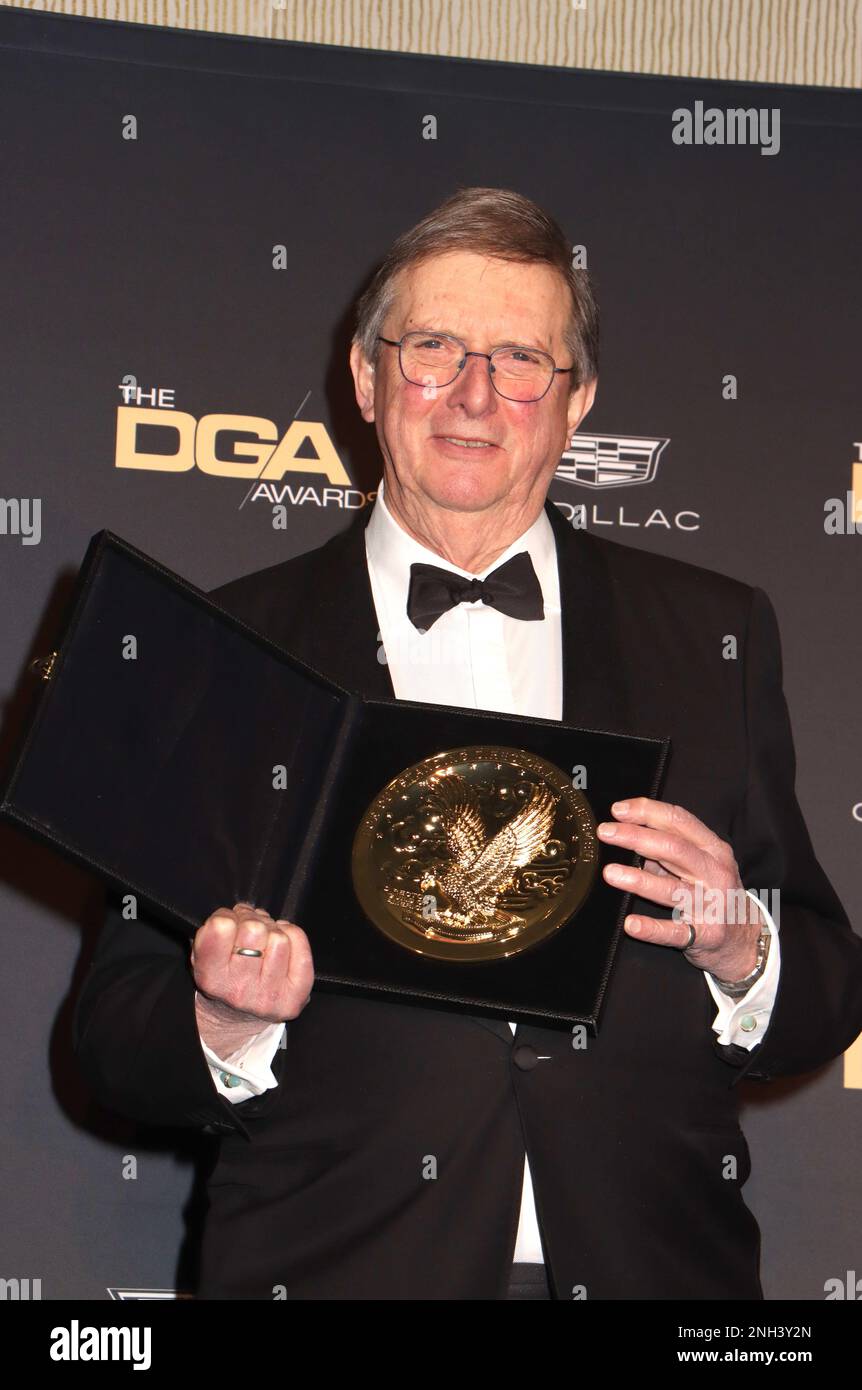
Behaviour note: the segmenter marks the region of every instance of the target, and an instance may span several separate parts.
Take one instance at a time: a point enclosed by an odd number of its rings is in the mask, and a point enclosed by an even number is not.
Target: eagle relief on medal
[[[508,747],[472,746],[440,752],[404,770],[381,790],[362,817],[353,843],[352,868],[355,892],[367,916],[392,942],[422,955],[448,962],[490,961],[514,955],[545,940],[573,917],[590,894],[598,864],[596,823],[588,800],[554,764],[530,752]]]

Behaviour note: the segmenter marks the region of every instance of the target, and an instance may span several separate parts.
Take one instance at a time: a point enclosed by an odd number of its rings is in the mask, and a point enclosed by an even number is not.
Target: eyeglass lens
[[[406,378],[413,384],[441,388],[451,383],[458,373],[464,350],[459,343],[451,339],[420,334],[406,334],[401,343],[401,367]],[[527,401],[541,397],[548,389],[554,374],[553,364],[542,354],[527,348],[500,348],[492,354],[492,382],[499,393],[509,399]]]

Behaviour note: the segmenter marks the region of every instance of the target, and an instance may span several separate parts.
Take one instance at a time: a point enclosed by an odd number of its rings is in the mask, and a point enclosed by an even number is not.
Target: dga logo
[[[580,434],[573,436],[571,447],[564,452],[555,474],[558,480],[600,489],[650,483],[656,479],[659,458],[669,442],[668,438],[626,437]]]
[[[335,483],[347,486],[351,483],[323,423],[314,421],[293,421],[281,439],[275,422],[263,417],[218,413],[207,414],[199,419],[184,411],[122,406],[117,409],[115,467],[180,474],[196,468],[212,476],[280,481],[287,471],[323,474]]]
[[[862,1090],[862,1035],[861,1033],[845,1052],[843,1060],[844,1066],[843,1084],[845,1088]]]
[[[215,477],[245,480],[249,486],[244,500],[262,501],[283,512],[286,506],[311,505],[355,510],[367,506],[375,494],[355,489],[323,422],[294,419],[281,437],[276,422],[266,417],[216,412],[197,417],[174,407],[174,389],[159,387],[144,391],[130,380],[120,385],[125,404],[117,409],[115,453],[115,468],[170,474],[197,471]],[[303,475],[315,475],[320,481],[316,486],[298,479]]]

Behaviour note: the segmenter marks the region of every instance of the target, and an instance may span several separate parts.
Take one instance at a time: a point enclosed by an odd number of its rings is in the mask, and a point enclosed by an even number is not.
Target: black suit
[[[711,1027],[716,1010],[703,976],[676,951],[622,938],[597,1039],[574,1051],[570,1033],[521,1025],[514,1041],[506,1023],[317,992],[273,1062],[279,1086],[235,1108],[217,1092],[197,1037],[187,945],[150,923],[122,921],[113,902],[76,1014],[76,1053],[95,1094],[104,1104],[143,1121],[198,1127],[223,1137],[212,1177],[200,1293],[210,1297],[269,1298],[278,1285],[292,1298],[491,1299],[505,1297],[519,1214],[524,1148],[528,1151],[549,1272],[558,1298],[583,1285],[589,1298],[759,1298],[759,1230],[740,1193],[750,1168],[735,1082],[811,1070],[845,1050],[862,1028],[862,948],[814,854],[794,793],[794,754],[783,695],[777,622],[765,593],[730,578],[572,529],[549,502],[560,564],[564,652],[564,721],[575,725],[670,736],[673,747],[663,798],[686,806],[733,846],[746,887],[781,889],[781,970],[779,991],[766,1037],[754,1052],[719,1046]],[[365,560],[363,519],[323,547],[214,590],[218,601],[337,681],[368,696],[393,697],[388,670],[377,658],[377,626]],[[727,633],[738,638],[739,659],[721,656]],[[738,1179],[723,1177],[723,1157],[738,1158]],[[430,1155],[436,1157],[437,1179],[422,1177]],[[631,909],[669,916],[637,899]]]

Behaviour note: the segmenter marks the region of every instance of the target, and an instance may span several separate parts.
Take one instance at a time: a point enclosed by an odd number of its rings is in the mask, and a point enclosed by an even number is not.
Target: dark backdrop
[[[393,238],[461,183],[516,187],[555,214],[598,278],[605,347],[598,395],[576,453],[563,459],[551,496],[604,535],[724,571],[768,590],[782,625],[786,687],[797,740],[800,796],[817,850],[853,920],[861,921],[862,772],[859,754],[859,536],[825,532],[824,503],[846,498],[862,448],[859,385],[860,96],[853,93],[594,74],[238,39],[40,16],[0,10],[2,496],[41,505],[39,544],[26,544],[9,509],[1,540],[4,756],[33,698],[27,661],[47,648],[90,535],[107,526],[205,589],[321,543],[371,500],[379,471],[373,431],[359,420],[346,363],[350,304]],[[191,1288],[194,1276],[183,1233],[196,1222],[195,1138],[146,1132],[92,1109],[70,1061],[69,1006],[99,923],[100,887],[6,827],[0,833],[4,1043],[2,1278],[40,1280],[42,1298],[105,1298],[108,1288]],[[862,1145],[862,1060],[859,1046],[815,1075],[745,1091],[754,1172],[745,1193],[763,1228],[766,1296],[816,1299],[862,1264],[857,1153]],[[672,112],[700,100],[713,107],[779,109],[781,148],[674,144]],[[279,440],[294,430],[266,487],[252,452],[256,435]],[[136,447],[148,460],[117,452],[134,410],[144,406]],[[124,404],[119,385],[127,382],[174,394]],[[208,449],[209,415],[229,418]]]

